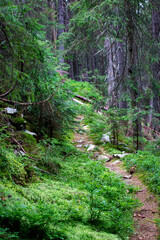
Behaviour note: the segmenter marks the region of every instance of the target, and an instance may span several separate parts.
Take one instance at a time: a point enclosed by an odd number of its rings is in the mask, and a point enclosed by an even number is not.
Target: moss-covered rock
[[[21,159],[16,156],[13,152],[6,149],[3,149],[0,154],[1,157],[0,162],[0,172],[2,177],[5,177],[9,179],[13,179],[13,181],[17,184],[24,185],[26,180],[27,173],[25,169],[24,170],[24,165],[21,161]]]
[[[11,117],[10,119],[10,123],[14,126],[15,126],[17,130],[24,130],[26,127],[26,120],[24,118],[20,117]]]

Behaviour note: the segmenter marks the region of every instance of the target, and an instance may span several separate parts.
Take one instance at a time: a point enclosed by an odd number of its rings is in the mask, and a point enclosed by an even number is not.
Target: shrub
[[[160,194],[160,167],[159,156],[157,156],[148,151],[138,151],[138,153],[129,155],[124,158],[124,161],[128,169],[133,166],[136,166],[136,170],[144,175],[143,176],[144,181],[148,183],[150,187],[155,193]]]

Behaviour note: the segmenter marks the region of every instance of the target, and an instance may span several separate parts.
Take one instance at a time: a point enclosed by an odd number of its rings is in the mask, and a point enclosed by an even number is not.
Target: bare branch
[[[40,161],[40,159],[36,159],[32,157],[28,156],[26,152],[22,146],[15,138],[11,137],[11,138],[20,148],[26,155],[26,157],[33,160]]]
[[[17,84],[17,80],[16,82],[8,91],[3,94],[0,95],[0,98],[2,98],[6,96],[14,89]]]
[[[22,106],[37,105],[42,104],[50,100],[55,94],[58,90],[61,85],[67,80],[63,79],[59,85],[54,93],[46,99],[38,102],[28,103],[23,103],[19,102],[6,99],[5,99],[1,97],[0,98],[1,101],[13,104],[16,104]]]

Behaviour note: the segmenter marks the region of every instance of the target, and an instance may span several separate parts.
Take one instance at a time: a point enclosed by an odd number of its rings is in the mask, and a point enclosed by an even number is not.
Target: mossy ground
[[[87,154],[80,153],[70,145],[59,147],[55,145],[48,151],[53,152],[56,148],[59,149],[59,163],[61,167],[58,174],[49,174],[42,173],[37,169],[35,172],[37,182],[22,184],[11,179],[7,175],[1,179],[0,192],[1,199],[0,204],[0,223],[1,227],[10,229],[10,231],[18,232],[18,239],[70,239],[84,239],[88,240],[109,239],[125,239],[132,231],[132,210],[137,204],[127,192],[129,189],[113,174],[109,173],[101,163],[92,161]],[[18,172],[23,177],[23,170],[26,176],[25,166],[22,170],[19,166]],[[68,149],[71,153],[64,158],[64,153]],[[7,155],[8,161],[14,162],[11,155]],[[20,159],[17,156],[16,161],[23,165]],[[32,161],[31,166],[36,165]],[[15,173],[17,171],[13,169]]]
[[[9,133],[4,129],[1,136],[0,141],[2,143],[0,152],[2,160],[0,162],[1,167],[0,202],[0,236],[4,235],[5,239],[42,239],[46,240],[50,239],[85,240],[110,240],[127,239],[133,230],[133,210],[138,204],[132,195],[133,189],[121,182],[120,178],[106,169],[102,162],[92,160],[89,154],[80,152],[73,146],[68,138],[63,140],[54,138],[50,139],[44,139],[37,144],[36,139],[32,136],[22,131],[11,131]],[[110,130],[110,125],[106,125],[106,121],[105,117],[94,113],[88,106],[80,111],[84,112],[86,108],[90,113],[89,117],[85,119],[85,123],[90,126],[90,136],[97,141],[97,144],[101,144],[100,139],[103,133]],[[11,141],[14,137],[23,147],[28,154],[25,156],[15,155],[14,150],[18,147],[16,143]],[[105,144],[106,150],[109,152],[120,153],[113,144]],[[29,154],[32,159],[27,158]]]

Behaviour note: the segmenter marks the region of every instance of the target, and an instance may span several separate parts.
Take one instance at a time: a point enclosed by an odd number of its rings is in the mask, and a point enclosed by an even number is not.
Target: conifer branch
[[[12,92],[16,85],[17,85],[17,80],[16,82],[8,91],[3,94],[0,95],[0,98],[2,98],[6,96],[11,92]]]
[[[12,104],[14,104],[22,106],[37,105],[42,104],[50,100],[55,94],[58,90],[61,85],[67,80],[63,79],[59,85],[54,93],[44,100],[38,102],[26,103],[19,102],[6,99],[5,99],[1,97],[0,98],[1,101],[6,102]]]

